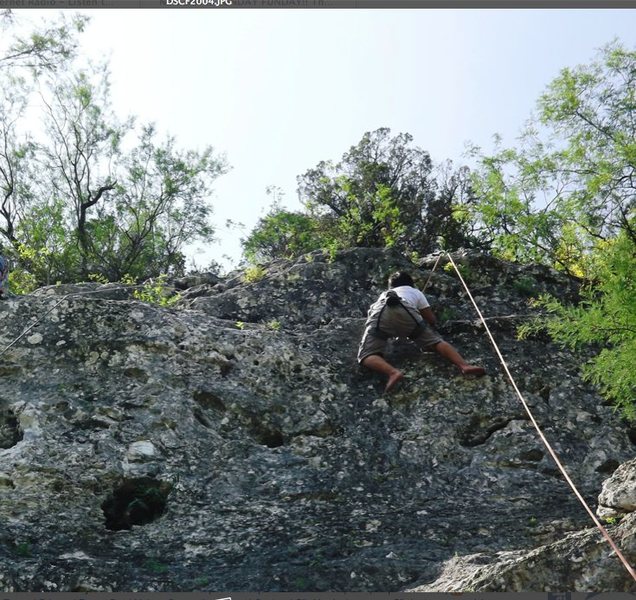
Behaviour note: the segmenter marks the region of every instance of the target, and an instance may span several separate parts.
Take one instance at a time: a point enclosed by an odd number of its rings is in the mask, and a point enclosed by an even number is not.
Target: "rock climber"
[[[389,392],[403,377],[403,373],[385,360],[383,353],[389,338],[406,337],[412,339],[420,349],[431,348],[458,367],[462,374],[480,376],[485,374],[484,368],[468,364],[452,345],[445,341],[434,328],[437,326],[437,320],[424,294],[416,288],[412,276],[405,271],[395,273],[389,277],[389,287],[369,309],[364,333],[358,350],[358,362],[363,366],[389,377],[384,391]]]

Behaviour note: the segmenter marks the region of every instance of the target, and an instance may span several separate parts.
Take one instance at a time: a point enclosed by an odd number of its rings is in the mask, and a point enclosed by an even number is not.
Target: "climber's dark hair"
[[[408,286],[415,287],[415,285],[412,276],[407,272],[403,271],[399,271],[392,274],[389,278],[388,284],[389,288],[393,288],[401,286]]]

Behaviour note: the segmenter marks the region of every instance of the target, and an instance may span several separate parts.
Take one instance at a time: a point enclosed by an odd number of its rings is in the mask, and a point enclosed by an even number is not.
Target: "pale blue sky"
[[[240,256],[239,233],[224,230],[226,218],[245,223],[247,234],[272,201],[265,193],[267,185],[277,185],[285,191],[284,204],[297,209],[296,177],[323,160],[337,160],[368,131],[383,127],[413,135],[415,144],[429,151],[435,162],[449,158],[460,162],[467,141],[489,148],[495,132],[511,144],[531,112],[539,95],[563,67],[588,62],[599,48],[616,37],[631,49],[636,48],[636,10],[511,10],[478,9],[364,10],[109,10],[85,11],[93,20],[83,37],[85,50],[90,56],[111,56],[114,107],[122,114],[136,114],[143,121],[155,121],[161,131],[173,133],[182,147],[201,148],[209,144],[225,155],[233,169],[218,180],[213,201],[220,242],[193,256],[200,266],[227,253],[236,262]]]

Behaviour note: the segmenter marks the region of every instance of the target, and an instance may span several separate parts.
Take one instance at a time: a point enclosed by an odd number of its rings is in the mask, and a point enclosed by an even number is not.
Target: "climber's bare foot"
[[[387,383],[385,388],[385,392],[388,392],[395,387],[395,386],[404,376],[401,371],[396,370],[393,374],[390,375]]]
[[[468,365],[464,365],[459,367],[463,375],[481,376],[485,375],[485,370],[483,367],[477,366]]]

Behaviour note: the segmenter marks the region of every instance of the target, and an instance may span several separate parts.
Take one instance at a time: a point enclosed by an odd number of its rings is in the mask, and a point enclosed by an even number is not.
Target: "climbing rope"
[[[73,292],[65,295],[47,311],[40,315],[16,338],[0,351],[0,357],[12,347],[59,306],[68,299],[75,296],[81,296],[91,294],[102,293],[105,291],[109,292],[123,290],[130,290],[144,287],[141,283],[136,285],[125,285],[113,287],[110,287],[106,290],[101,289]]]
[[[422,291],[425,291],[428,286],[435,271],[441,259],[444,254],[443,252],[440,252],[435,262],[433,267],[425,284]]]
[[[538,433],[540,438],[570,487],[589,515],[605,539],[614,551],[632,578],[636,581],[636,572],[622,553],[580,493],[564,468],[556,453],[543,433],[518,387],[499,348],[481,312],[451,255],[446,253],[459,278],[479,317],[502,365],[506,374],[530,419]],[[440,257],[435,264],[434,271]]]
[[[0,352],[0,357],[20,340],[30,331],[37,325],[56,308],[63,302],[70,297],[79,293],[75,292],[77,293],[72,294],[68,294],[62,297],[62,299],[58,302],[51,308],[43,314],[38,317],[16,338],[4,348]]]

